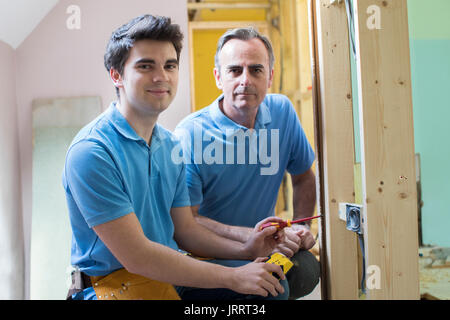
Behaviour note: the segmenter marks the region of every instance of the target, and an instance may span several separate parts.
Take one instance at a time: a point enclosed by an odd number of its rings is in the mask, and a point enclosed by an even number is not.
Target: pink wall
[[[24,278],[24,244],[21,214],[19,148],[18,139],[16,94],[15,81],[15,64],[14,49],[0,40],[0,258],[0,299],[19,299],[23,298]]]
[[[61,0],[38,26],[18,48],[16,52],[17,68],[17,96],[20,157],[23,216],[25,240],[26,283],[29,283],[30,239],[32,198],[32,101],[36,98],[70,97],[77,96],[100,96],[105,109],[115,97],[115,90],[103,65],[103,57],[107,42],[113,30],[137,16],[143,14],[170,16],[174,22],[180,25],[185,35],[184,48],[181,56],[179,84],[177,96],[170,108],[160,118],[160,123],[170,130],[174,129],[177,123],[190,112],[189,73],[187,18],[186,0],[145,1],[141,0],[115,1],[109,0]],[[69,30],[66,26],[66,21],[70,15],[65,12],[72,3],[78,5],[81,10],[81,30]]]

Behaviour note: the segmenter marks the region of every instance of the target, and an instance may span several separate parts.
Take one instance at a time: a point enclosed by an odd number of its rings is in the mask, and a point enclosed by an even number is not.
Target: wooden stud
[[[193,29],[209,29],[207,30],[216,29],[230,29],[248,26],[252,26],[258,29],[258,31],[262,33],[267,32],[268,26],[266,21],[193,21],[189,23],[189,27]]]
[[[190,78],[191,108],[191,112],[195,112],[195,80],[194,73],[195,75],[194,60],[194,29],[192,26],[192,22],[189,22],[188,27],[188,41],[189,49],[190,71]]]
[[[380,288],[368,289],[367,298],[372,299],[419,299],[418,233],[416,181],[415,176],[413,115],[412,104],[409,38],[406,0],[354,0],[359,95],[360,99],[359,104],[361,127],[362,198],[365,209],[365,237],[366,266],[378,266],[381,272]]]
[[[269,9],[271,4],[267,3],[234,3],[236,2],[230,3],[209,3],[189,2],[191,3],[187,3],[187,6],[188,10],[199,10],[208,9],[212,10],[221,9],[235,9],[239,10],[246,9]]]
[[[312,29],[316,32],[312,35],[313,43],[313,60],[314,74],[313,85],[317,126],[316,147],[318,157],[317,166],[321,179],[319,187],[320,203],[320,209],[323,216],[321,227],[321,262],[324,274],[322,278],[322,292],[324,299],[358,299],[358,268],[356,235],[346,229],[345,223],[338,218],[338,208],[339,202],[354,202],[354,181],[353,174],[354,150],[352,100],[347,97],[352,93],[349,52],[349,43],[346,10],[343,5],[329,6],[329,0],[310,0],[309,5],[312,11]]]
[[[300,100],[300,119],[309,142],[313,145],[315,144],[314,139],[314,118],[313,113],[312,92],[311,88],[312,84],[310,48],[307,0],[296,0],[297,18],[297,34],[298,50],[299,72],[299,88],[295,93],[296,99]]]

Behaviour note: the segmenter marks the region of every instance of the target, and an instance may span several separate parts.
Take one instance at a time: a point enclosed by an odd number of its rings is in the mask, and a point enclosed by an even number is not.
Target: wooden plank
[[[282,49],[281,36],[279,28],[280,14],[280,8],[278,2],[273,2],[267,16],[267,20],[269,28],[270,36],[275,58],[274,69],[274,73],[272,85],[270,89],[269,88],[269,93],[280,93],[282,89],[282,74],[281,70],[282,62]]]
[[[267,3],[214,3],[208,2],[210,3],[188,3],[187,6],[188,10],[197,10],[208,9],[212,10],[219,9],[236,9],[240,10],[245,9],[269,9],[271,4]]]
[[[299,67],[297,49],[297,41],[296,29],[297,29],[295,16],[296,12],[295,7],[295,2],[292,0],[285,0],[280,3],[280,20],[281,44],[283,52],[283,62],[282,69],[283,81],[281,94],[282,93],[286,94],[292,102],[298,114],[299,114],[298,102],[294,100],[294,96],[290,95],[299,88]]]
[[[261,32],[268,29],[268,23],[265,21],[193,21],[189,23],[189,27],[193,29],[230,29],[242,27],[252,26],[256,28]]]
[[[299,71],[299,90],[296,91],[295,96],[300,102],[300,119],[309,142],[313,145],[315,145],[314,136],[314,116],[313,112],[312,87],[311,64],[310,47],[307,0],[296,0],[297,20],[297,37],[298,49]]]
[[[313,85],[317,126],[316,147],[318,158],[318,171],[321,178],[320,185],[320,205],[324,218],[321,225],[321,249],[322,253],[321,260],[326,284],[321,288],[325,299],[358,299],[358,268],[356,235],[346,230],[345,223],[338,218],[338,202],[354,202],[354,182],[353,173],[354,151],[352,103],[348,32],[345,6],[329,6],[329,0],[311,0],[310,7],[316,12],[311,15],[313,19],[313,28],[315,32],[312,50],[314,74]]]
[[[411,87],[409,38],[406,0],[360,0],[354,2],[357,55],[357,60],[361,133],[362,198],[366,216],[365,235],[366,266],[374,265],[379,267],[381,272],[380,289],[368,289],[367,299],[419,299],[418,239],[417,198],[415,175],[413,118]],[[375,5],[372,9],[380,10],[381,29],[371,28],[374,16],[368,8]]]
[[[195,104],[195,78],[194,73],[195,75],[194,60],[194,28],[192,27],[192,23],[191,21],[188,25],[188,41],[189,49],[190,71],[190,82],[191,104],[191,112],[195,112],[196,105]]]

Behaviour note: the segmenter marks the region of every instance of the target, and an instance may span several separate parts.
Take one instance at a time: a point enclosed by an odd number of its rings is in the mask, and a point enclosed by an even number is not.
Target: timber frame
[[[283,52],[282,63],[275,66],[282,71],[274,81],[279,92],[287,95],[294,105],[310,142],[315,145],[317,158],[315,168],[317,180],[317,213],[323,216],[318,223],[320,258],[322,267],[321,288],[322,299],[419,299],[418,236],[417,198],[415,175],[414,142],[407,8],[407,0],[354,0],[350,3],[354,13],[354,31],[360,129],[361,163],[355,164],[355,143],[353,117],[353,98],[350,56],[352,52],[345,0],[273,0],[264,2],[232,4],[226,1],[206,2],[188,2],[189,17],[189,39],[193,39],[194,31],[200,29],[223,29],[252,24],[271,38],[275,52]],[[367,288],[366,296],[361,296],[360,285],[362,269],[357,235],[347,230],[345,222],[339,219],[338,212],[339,203],[354,203],[359,200],[363,208],[364,226],[364,246],[366,267],[376,266],[380,272],[379,287]],[[267,21],[195,21],[196,11],[207,9],[256,9],[267,10]],[[368,27],[368,8],[374,6],[380,10],[381,28],[372,29]],[[278,210],[286,213],[289,219],[288,206],[292,191],[282,186],[279,199],[282,204]],[[190,41],[191,77],[191,105],[193,109],[195,100],[192,41]],[[357,164],[361,171],[361,181],[355,182]]]
[[[379,277],[376,287],[367,287],[366,299],[419,299],[418,233],[417,196],[415,177],[414,135],[413,126],[410,57],[406,0],[354,0],[352,9],[355,17],[355,41],[360,120],[362,189],[362,201],[364,224],[364,243],[366,270],[378,270],[379,274],[367,274]],[[353,173],[354,157],[354,142],[353,131],[349,33],[345,3],[328,0],[309,0],[313,48],[314,92],[317,130],[318,168],[320,179],[320,207],[324,216],[321,233],[322,237],[323,295],[324,299],[358,299],[358,256],[356,235],[346,229],[345,222],[338,219],[338,206],[340,202],[354,203],[356,193]],[[372,28],[368,21],[370,8],[377,10],[381,21],[379,28]]]

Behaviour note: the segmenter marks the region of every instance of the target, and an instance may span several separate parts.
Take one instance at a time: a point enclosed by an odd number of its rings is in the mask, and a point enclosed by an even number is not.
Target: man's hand
[[[300,249],[307,250],[311,249],[315,244],[315,240],[313,235],[308,227],[303,225],[293,225],[292,228],[296,231],[297,235],[301,238],[301,245]]]
[[[279,280],[274,277],[271,273],[274,272],[283,280],[286,278],[280,266],[263,262],[269,259],[266,257],[264,258],[258,258],[254,261],[241,267],[235,268],[231,268],[232,272],[230,289],[243,294],[252,294],[267,297],[269,293],[273,296],[277,296],[280,293],[284,293],[284,289]]]
[[[284,228],[285,232],[285,240],[278,245],[274,251],[283,253],[285,255],[289,258],[293,256],[299,249],[307,250],[311,249],[315,245],[315,241],[314,237],[308,228],[302,225],[291,225],[293,226]]]
[[[265,228],[262,230],[260,230],[262,225],[269,222],[277,222],[279,223],[283,221],[283,219],[276,217],[270,217],[261,221],[256,225],[252,231],[248,240],[244,244],[245,248],[249,253],[252,260],[258,257],[265,257],[269,255],[274,250],[276,246],[283,242],[285,238],[285,234],[283,228],[281,230],[274,226]]]
[[[276,252],[280,252],[289,258],[291,257],[300,249],[301,245],[301,237],[294,231],[292,227],[287,227],[285,228],[284,229],[285,233],[285,237],[284,241],[279,244],[278,245],[274,251]]]

